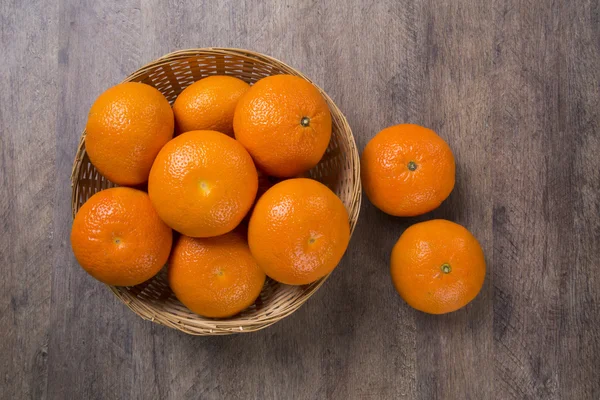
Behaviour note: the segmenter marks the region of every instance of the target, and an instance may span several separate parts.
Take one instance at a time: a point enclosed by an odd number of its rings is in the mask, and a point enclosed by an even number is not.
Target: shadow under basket
[[[292,286],[281,284],[268,278],[258,299],[252,306],[236,316],[225,319],[206,318],[193,313],[177,300],[167,283],[166,267],[160,273],[148,281],[133,287],[109,287],[121,301],[142,318],[194,335],[220,335],[256,331],[269,326],[296,311],[326,280],[327,276],[308,285]],[[246,50],[218,48],[184,50],[168,54],[136,71],[124,80],[145,83],[158,89],[172,104],[181,91],[194,82],[211,75],[231,75],[252,84],[266,76],[281,74],[290,74],[311,81],[296,70],[273,58]],[[355,229],[361,203],[360,164],[357,149],[351,130],[344,116],[328,95],[318,88],[328,104],[332,117],[332,136],[328,149],[319,164],[308,173],[309,177],[324,183],[340,197],[349,213],[351,232]],[[116,186],[102,176],[90,162],[85,150],[85,130],[81,137],[72,172],[72,209],[73,217],[86,200],[99,191]]]

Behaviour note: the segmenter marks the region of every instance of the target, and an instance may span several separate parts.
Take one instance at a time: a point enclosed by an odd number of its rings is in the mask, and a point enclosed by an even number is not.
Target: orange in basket
[[[215,130],[233,137],[233,117],[236,106],[241,96],[247,92],[250,86],[242,80],[229,76],[211,76],[200,80],[189,86],[179,95],[173,105],[177,133],[182,133],[194,130]]]
[[[92,276],[102,282],[110,285],[129,286],[140,284],[156,275],[166,262],[171,249],[172,231],[158,216],[151,203],[147,194],[135,189],[120,187],[100,192],[91,197],[78,212],[73,223],[70,239],[74,254],[80,265]]]
[[[192,238],[185,236],[181,236],[175,245],[169,263],[169,283],[178,299],[194,312],[205,317],[223,318],[232,316],[242,311],[254,303],[262,290],[265,279],[265,274],[252,256],[245,238],[238,232],[231,232],[225,235],[209,238]]]
[[[237,105],[234,117],[235,138],[242,143],[250,153],[260,169],[273,176],[282,177],[292,177],[302,173],[317,165],[328,146],[331,135],[331,116],[327,103],[319,92],[310,82],[292,75],[278,75],[261,79],[241,98]]]
[[[253,204],[257,192],[258,184],[257,172],[251,157],[239,142],[224,134],[214,131],[190,131],[178,136],[165,145],[156,158],[150,173],[148,191],[151,200],[161,218],[172,228],[185,235],[193,237],[210,237],[224,234],[234,229],[242,220]]]
[[[271,188],[257,202],[251,217],[248,230],[248,239],[250,248],[258,263],[268,276],[282,283],[293,285],[308,284],[328,274],[337,266],[347,247],[350,236],[348,214],[342,202],[332,191],[322,184],[312,179],[299,178],[282,181]]]
[[[128,82],[112,87],[101,94],[91,107],[87,121],[85,143],[87,152],[93,164],[107,178],[120,185],[138,185],[147,181],[151,166],[160,149],[172,138],[174,127],[173,113],[167,99],[154,87],[138,83]]]

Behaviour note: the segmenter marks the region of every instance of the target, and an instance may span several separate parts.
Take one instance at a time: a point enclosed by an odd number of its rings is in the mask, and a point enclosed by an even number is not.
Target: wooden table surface
[[[5,0],[0,3],[2,58],[0,65],[0,263],[0,399],[182,399],[599,399],[600,389],[600,1],[583,0],[432,0],[319,2],[313,1],[273,1],[261,4],[253,1],[31,1]],[[101,92],[144,64],[175,49],[213,46],[245,48],[274,56],[299,69],[325,89],[348,118],[360,151],[381,128],[406,121],[431,127],[449,142],[457,160],[457,184],[450,198],[436,211],[413,220],[385,216],[364,198],[359,223],[343,261],[323,287],[295,314],[259,333],[221,337],[192,337],[141,319],[77,266],[70,247],[70,174],[77,143],[92,102]],[[467,226],[482,243],[489,268],[484,288],[472,305],[446,316],[425,315],[408,307],[393,290],[387,269],[391,248],[407,225],[431,218],[447,218]]]

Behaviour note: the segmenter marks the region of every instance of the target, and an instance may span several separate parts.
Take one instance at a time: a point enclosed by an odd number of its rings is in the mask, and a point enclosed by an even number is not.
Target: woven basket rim
[[[197,56],[213,55],[238,56],[249,58],[261,63],[270,63],[284,70],[289,70],[294,74],[312,83],[324,97],[330,108],[332,116],[338,119],[350,150],[348,156],[352,158],[353,166],[352,196],[350,202],[350,207],[348,211],[352,235],[356,226],[361,204],[360,161],[356,144],[350,127],[345,116],[324,90],[299,71],[279,60],[270,56],[249,50],[236,48],[209,47],[185,49],[168,53],[142,66],[122,80],[121,83],[132,81],[143,75],[156,66]],[[260,323],[255,322],[244,330],[244,324],[235,323],[237,316],[225,320],[211,319],[189,319],[178,316],[173,319],[165,318],[157,311],[148,311],[152,308],[123,288],[106,285],[115,295],[122,302],[135,313],[144,319],[167,326],[192,335],[219,335],[252,332],[263,329],[275,323],[288,316],[300,308],[324,283],[330,274],[306,286],[302,293],[302,298],[281,312],[261,319]],[[78,208],[79,189],[78,180],[85,156],[85,140],[86,132],[85,127],[80,137],[70,179],[72,190],[72,218],[74,218]],[[186,325],[181,324],[181,320],[186,320]],[[224,327],[214,326],[215,322]],[[191,329],[190,325],[199,330]]]

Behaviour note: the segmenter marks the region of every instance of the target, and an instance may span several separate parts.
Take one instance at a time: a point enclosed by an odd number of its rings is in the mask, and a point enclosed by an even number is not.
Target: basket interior
[[[295,311],[324,281],[327,277],[309,285],[301,286],[284,285],[267,278],[265,285],[255,304],[236,316],[226,319],[209,319],[194,314],[178,301],[169,287],[166,278],[166,267],[160,273],[148,281],[134,287],[111,287],[114,293],[141,317],[193,334],[202,335],[224,334],[262,329]],[[181,91],[194,82],[210,75],[231,75],[252,84],[264,77],[277,74],[291,74],[307,79],[301,73],[278,61],[262,55],[245,51],[224,49],[202,49],[172,53],[140,69],[124,80],[142,82],[159,89],[172,104]],[[352,231],[355,226],[360,206],[360,183],[358,171],[358,153],[350,130],[342,114],[328,96],[321,90],[330,108],[332,116],[332,138],[324,156],[318,165],[306,175],[325,184],[339,196],[348,210]],[[90,162],[85,151],[85,131],[82,136],[73,172],[73,216],[89,197],[99,191],[116,185],[104,178]]]

